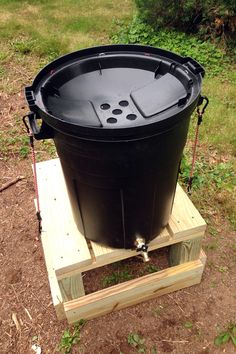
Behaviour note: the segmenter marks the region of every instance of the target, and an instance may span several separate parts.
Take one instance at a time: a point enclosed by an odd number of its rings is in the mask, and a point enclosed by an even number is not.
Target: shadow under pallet
[[[165,269],[149,274],[85,295],[83,281],[81,273],[109,264],[132,257],[137,256],[136,250],[116,249],[106,247],[85,239],[83,235],[79,232],[74,221],[65,183],[59,159],[37,163],[37,172],[42,221],[42,232],[41,237],[52,297],[54,306],[59,319],[67,318],[69,324],[80,319],[90,319],[163,295],[195,284],[200,283],[206,260],[206,257],[200,246],[206,229],[206,223],[181,187],[177,185],[176,193],[171,217],[168,225],[161,234],[149,243],[149,251],[169,246],[169,267]]]

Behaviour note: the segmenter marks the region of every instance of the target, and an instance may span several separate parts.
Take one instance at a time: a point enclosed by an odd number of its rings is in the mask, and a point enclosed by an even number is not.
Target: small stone
[[[41,354],[42,352],[41,347],[39,345],[35,344],[33,344],[31,348],[32,348],[33,351],[37,354]]]

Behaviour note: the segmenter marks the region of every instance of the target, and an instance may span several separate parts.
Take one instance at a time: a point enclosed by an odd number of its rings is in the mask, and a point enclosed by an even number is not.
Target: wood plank
[[[176,193],[173,206],[172,214],[169,221],[168,230],[173,238],[180,238],[187,235],[191,238],[194,234],[201,231],[205,232],[206,228],[206,224],[204,220],[183,189],[177,183]]]
[[[206,263],[207,257],[204,251],[203,250],[202,248],[200,252],[200,257],[199,257],[201,261],[202,262],[204,267],[205,267]]]
[[[80,267],[79,269],[75,269],[66,273],[62,274],[57,274],[57,280],[62,279],[65,277],[69,277],[73,275],[100,267],[117,261],[121,260],[118,256],[116,260],[115,258],[111,261],[108,259],[102,262],[96,262],[96,261],[91,264],[84,266]],[[165,241],[159,244],[156,243],[153,247],[150,244],[149,248],[149,252],[158,249],[172,245],[181,241],[185,241],[189,240],[189,236],[187,235],[188,236],[184,236],[179,239],[175,239],[171,237],[170,237],[168,241]],[[130,250],[130,257],[137,255],[139,254],[138,252]],[[203,237],[203,233],[201,232],[194,235],[192,236],[197,237]],[[126,257],[122,259],[125,259],[130,258]]]
[[[85,292],[82,277],[81,273],[78,274],[68,278],[64,278],[64,279],[58,281],[61,292],[62,297],[64,302],[67,301],[78,298],[85,295]]]
[[[78,230],[74,221],[70,204],[63,175],[60,164],[59,159],[55,159],[53,160],[37,163],[37,171],[39,194],[41,209],[43,230],[47,232],[50,236],[49,242],[52,253],[52,261],[56,274],[59,272],[61,274],[72,269],[77,269],[81,266],[92,263],[92,259],[85,239]]]
[[[169,260],[170,266],[173,266],[185,263],[186,262],[193,261],[197,259],[199,259],[201,249],[202,237],[196,237],[196,238],[182,242],[180,242],[171,246],[170,245]]]
[[[45,261],[46,266],[48,275],[49,282],[53,305],[55,309],[58,319],[61,320],[65,318],[64,308],[63,304],[63,300],[54,269],[53,268],[51,254],[49,239],[48,235],[44,230],[41,234],[41,240],[43,248]]]
[[[90,319],[142,302],[159,296],[168,293],[196,284],[200,282],[204,266],[200,260],[195,260],[197,261],[190,262],[163,270],[146,276],[113,286],[85,296],[65,303],[64,306],[65,313],[69,323],[72,323],[82,318],[85,319]]]
[[[91,244],[97,264],[107,264],[115,262],[119,260],[126,259],[137,255],[141,253],[135,250],[123,249],[116,249],[104,246],[97,243],[91,241]],[[149,243],[149,250],[153,250],[161,244],[170,240],[170,236],[167,230],[168,229],[164,229],[161,234]]]

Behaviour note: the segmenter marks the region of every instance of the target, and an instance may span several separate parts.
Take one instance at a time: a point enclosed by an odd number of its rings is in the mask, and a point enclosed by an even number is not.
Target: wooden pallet
[[[53,303],[59,319],[67,318],[69,324],[81,318],[90,319],[167,293],[199,283],[204,269],[206,257],[201,248],[201,241],[206,228],[205,222],[188,197],[178,184],[172,214],[167,228],[149,244],[149,251],[164,247],[170,246],[169,268],[98,291],[91,294],[85,295],[81,273],[99,267],[137,255],[136,250],[115,249],[103,246],[86,240],[78,230],[74,222],[63,175],[60,164],[59,159],[37,163],[38,184],[42,218],[42,225],[43,229],[41,237],[50,285]]]

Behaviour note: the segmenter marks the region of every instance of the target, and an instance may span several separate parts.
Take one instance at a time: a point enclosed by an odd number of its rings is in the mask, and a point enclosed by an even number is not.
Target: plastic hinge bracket
[[[180,98],[178,102],[178,106],[182,106],[186,104],[190,96],[190,93],[189,93],[184,97]]]
[[[185,60],[186,60],[184,64],[191,72],[195,74],[195,75],[200,74],[201,74],[203,78],[205,74],[205,71],[203,67],[193,59],[189,57],[186,57]]]

